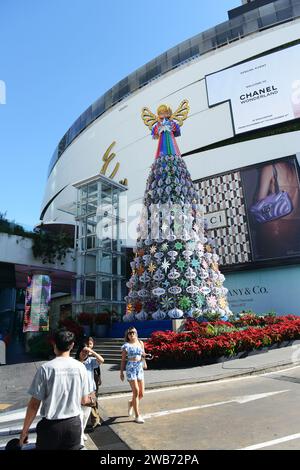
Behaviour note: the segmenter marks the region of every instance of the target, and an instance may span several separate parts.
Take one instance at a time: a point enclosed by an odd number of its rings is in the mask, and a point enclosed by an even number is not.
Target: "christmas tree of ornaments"
[[[129,292],[125,299],[127,304],[123,321],[192,317],[196,318],[208,314],[216,314],[221,318],[231,314],[226,297],[227,289],[223,287],[224,277],[219,271],[218,258],[213,249],[213,242],[207,238],[203,210],[189,172],[178,148],[175,138],[180,136],[180,129],[189,112],[188,100],[184,100],[175,112],[165,105],[159,106],[156,117],[147,107],[142,109],[142,119],[151,131],[153,139],[158,139],[158,146],[154,162],[147,180],[141,217],[138,227],[138,235],[134,259],[131,263],[132,275],[127,285]]]

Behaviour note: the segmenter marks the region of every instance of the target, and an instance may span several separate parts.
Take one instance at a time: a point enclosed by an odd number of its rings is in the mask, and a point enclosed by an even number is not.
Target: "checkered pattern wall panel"
[[[216,251],[220,258],[219,263],[224,266],[229,265],[243,264],[251,261],[251,252],[248,227],[246,214],[244,197],[240,172],[236,171],[222,175],[195,181],[195,185],[198,190],[206,214],[222,211],[226,212],[227,223],[225,227],[210,229],[208,232],[209,236],[214,240]]]

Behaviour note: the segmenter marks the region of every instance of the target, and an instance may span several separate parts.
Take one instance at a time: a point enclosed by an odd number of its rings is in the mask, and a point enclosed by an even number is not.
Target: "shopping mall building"
[[[230,308],[237,312],[250,309],[260,313],[274,310],[278,313],[299,313],[300,247],[299,166],[300,152],[300,0],[246,0],[238,7],[228,12],[228,20],[181,43],[157,57],[117,83],[82,113],[60,140],[51,159],[40,218],[44,225],[76,227],[77,243],[76,265],[73,269],[77,287],[73,300],[73,310],[100,312],[105,306],[121,314],[124,310],[125,280],[129,275],[130,252],[135,243],[136,228],[147,177],[154,158],[156,146],[141,118],[141,109],[146,106],[155,113],[159,104],[166,102],[174,111],[183,99],[189,100],[190,114],[184,124],[178,144],[205,207],[209,234],[215,240],[222,270],[225,274]],[[259,208],[255,203],[270,196],[270,206]]]

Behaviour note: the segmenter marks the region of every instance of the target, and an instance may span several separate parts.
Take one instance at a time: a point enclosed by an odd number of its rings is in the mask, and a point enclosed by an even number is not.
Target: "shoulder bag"
[[[142,359],[141,359],[144,371],[145,370],[147,370],[148,366],[147,368],[147,363],[145,357],[146,356],[142,356]],[[143,352],[143,354],[145,354],[144,347],[140,341],[139,342],[142,348]]]
[[[293,205],[288,193],[285,191],[280,191],[277,175],[277,171],[275,165],[272,165],[275,184],[275,192],[267,196],[259,201],[255,204],[251,206],[250,211],[257,223],[263,223],[274,220],[278,219],[287,215],[293,210]]]

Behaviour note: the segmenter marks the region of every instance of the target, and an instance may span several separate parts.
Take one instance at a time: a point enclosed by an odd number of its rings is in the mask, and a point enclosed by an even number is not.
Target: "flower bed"
[[[269,346],[278,343],[300,339],[300,317],[289,315],[281,317],[268,316],[256,318],[252,315],[247,318],[246,316],[231,322],[221,322],[199,323],[193,320],[187,320],[184,331],[180,333],[169,331],[153,333],[150,338],[146,343],[146,351],[154,356],[153,365],[172,365],[185,363],[190,365],[193,364],[202,364],[214,361],[222,356],[230,357],[242,352],[247,352]]]

